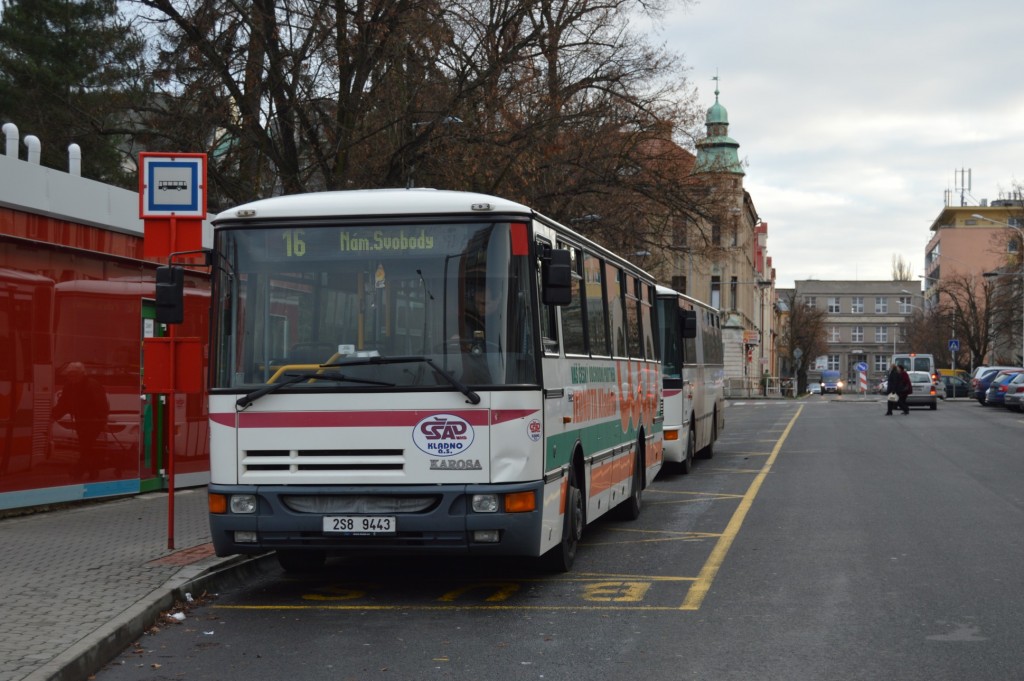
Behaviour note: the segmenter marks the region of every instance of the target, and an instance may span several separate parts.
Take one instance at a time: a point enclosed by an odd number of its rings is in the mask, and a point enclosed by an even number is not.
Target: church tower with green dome
[[[728,116],[726,108],[718,102],[719,92],[716,78],[715,103],[709,108],[706,117],[707,137],[697,143],[698,150],[693,173],[727,173],[743,176],[745,173],[739,160],[738,153],[739,144],[728,135]]]

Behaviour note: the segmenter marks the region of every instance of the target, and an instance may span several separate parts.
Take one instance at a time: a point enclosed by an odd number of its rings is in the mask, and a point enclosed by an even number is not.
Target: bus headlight
[[[480,513],[494,513],[498,511],[499,507],[499,502],[498,495],[494,494],[476,494],[472,496],[472,511]]]
[[[255,495],[247,494],[240,494],[236,495],[232,495],[230,499],[230,509],[232,513],[239,514],[252,514],[256,512],[257,508],[257,501]]]

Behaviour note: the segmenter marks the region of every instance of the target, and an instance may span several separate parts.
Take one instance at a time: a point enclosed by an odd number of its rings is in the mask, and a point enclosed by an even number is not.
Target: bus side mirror
[[[157,322],[165,324],[177,324],[183,322],[184,314],[184,268],[177,266],[162,266],[157,268],[156,275],[156,302],[155,317]]]
[[[542,300],[545,305],[565,305],[570,303],[572,298],[571,256],[569,251],[564,249],[549,249],[542,259],[542,281],[543,285]]]
[[[691,339],[696,338],[697,332],[697,312],[693,310],[683,310],[682,313],[681,323],[682,327],[681,332],[682,338],[687,339]]]

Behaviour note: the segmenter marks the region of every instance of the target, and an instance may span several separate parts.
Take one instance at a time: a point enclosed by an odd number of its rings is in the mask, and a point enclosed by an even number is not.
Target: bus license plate
[[[396,522],[394,516],[332,516],[323,518],[323,532],[333,534],[338,533],[342,534],[365,535],[390,535],[396,533]]]

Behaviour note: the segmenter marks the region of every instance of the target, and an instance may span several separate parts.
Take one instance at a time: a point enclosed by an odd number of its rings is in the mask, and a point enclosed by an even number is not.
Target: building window
[[[888,342],[888,327],[884,326],[876,326],[875,329],[875,343],[883,343]]]
[[[840,368],[840,354],[828,354],[827,357],[827,370],[834,370],[838,371]]]
[[[888,371],[889,367],[888,364],[889,356],[882,354],[875,354],[873,357],[873,370],[876,372],[883,372]]]
[[[911,314],[912,309],[913,309],[912,305],[911,298],[907,296],[900,296],[899,299],[899,310],[901,314]]]
[[[875,313],[882,314],[887,313],[888,309],[888,301],[886,297],[875,297]]]
[[[805,306],[810,309],[816,309],[816,297],[812,296],[805,296],[804,299]]]
[[[710,305],[716,309],[721,309],[721,282],[719,276],[712,276],[711,281],[711,296]]]
[[[829,297],[827,300],[828,313],[840,313],[840,303],[838,297]]]
[[[851,313],[858,314],[862,314],[864,311],[864,297],[857,296],[852,298],[851,305]]]
[[[828,337],[827,342],[832,343],[840,343],[840,334],[838,326],[829,326],[827,331]]]
[[[711,226],[712,228],[712,245],[717,246],[721,246],[721,227],[717,222],[713,222]]]
[[[851,329],[851,342],[856,343],[864,343],[864,326],[852,326]]]
[[[731,277],[730,284],[730,291],[731,309],[734,311],[738,308],[738,277]]]

